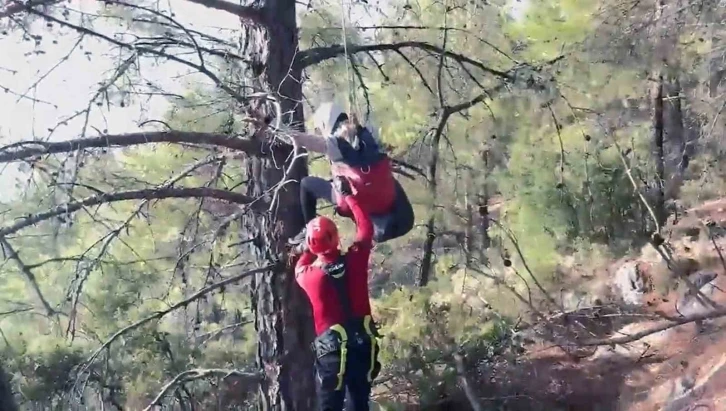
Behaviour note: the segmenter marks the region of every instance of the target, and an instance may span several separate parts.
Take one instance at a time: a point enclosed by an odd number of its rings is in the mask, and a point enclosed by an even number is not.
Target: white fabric
[[[319,129],[323,136],[327,137],[332,135],[334,125],[339,116],[345,113],[343,107],[331,102],[324,102],[315,112],[313,118],[315,128]]]

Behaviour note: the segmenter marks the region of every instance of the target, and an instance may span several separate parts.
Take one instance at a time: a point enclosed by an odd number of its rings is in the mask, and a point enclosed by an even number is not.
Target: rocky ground
[[[525,399],[511,400],[511,409],[657,411],[726,410],[726,318],[690,323],[655,333],[630,344],[597,346],[582,355],[569,355],[548,343],[540,342],[528,347],[528,357],[515,373],[510,371],[509,381],[527,381],[523,384],[513,384],[508,395],[518,395]],[[644,320],[648,314],[687,316],[708,310],[663,262],[651,246],[646,246],[639,257],[620,261],[605,270],[604,278],[617,298],[639,310],[642,316],[626,319],[616,312],[594,317],[590,311],[581,314],[587,321],[580,321],[594,338],[627,336],[662,324],[663,320]],[[678,271],[687,276],[702,293],[717,304],[726,307],[726,265],[717,249],[726,247],[726,200],[717,200],[688,211],[669,226],[668,231]],[[592,327],[594,321],[601,327]]]
[[[549,338],[532,338],[526,353],[516,364],[506,363],[482,371],[478,384],[490,400],[484,399],[482,405],[491,409],[539,411],[713,411],[726,410],[726,322],[726,317],[703,322],[686,324],[655,333],[628,344],[595,346],[576,350],[559,348]],[[652,318],[661,315],[677,317],[711,310],[696,298],[680,277],[687,277],[703,294],[722,307],[726,307],[726,264],[719,252],[726,244],[726,199],[707,203],[696,209],[689,210],[669,224],[667,231],[676,269],[669,270],[658,253],[649,245],[638,255],[614,263],[588,279],[594,292],[590,302],[614,298],[620,308],[608,305],[593,309],[577,310],[553,320],[553,324],[573,331],[581,341],[628,336],[664,323],[662,319]],[[625,316],[621,307],[626,305],[638,314]],[[442,409],[464,409],[466,402],[461,399],[456,406]]]

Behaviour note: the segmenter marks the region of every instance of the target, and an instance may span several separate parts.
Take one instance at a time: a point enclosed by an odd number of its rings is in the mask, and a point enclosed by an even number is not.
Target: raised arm
[[[372,245],[374,230],[372,221],[370,217],[361,207],[358,201],[351,195],[349,195],[344,198],[353,215],[356,226],[356,232],[355,243],[361,246],[367,247],[371,247]]]
[[[322,137],[317,135],[294,131],[290,131],[290,137],[296,141],[300,146],[302,146],[309,151],[328,155],[328,145],[326,139]]]
[[[295,269],[295,273],[296,277],[301,274],[309,267],[314,263],[317,258],[315,254],[307,250],[305,250],[297,261]]]

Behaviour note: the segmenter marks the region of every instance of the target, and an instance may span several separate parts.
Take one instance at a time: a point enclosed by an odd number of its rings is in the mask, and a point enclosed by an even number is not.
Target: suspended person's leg
[[[317,177],[311,176],[303,178],[300,184],[300,201],[305,225],[317,216],[317,199],[323,199],[333,204],[332,185],[330,181]],[[303,230],[290,240],[290,244],[296,245],[302,243],[305,238],[305,227]]]
[[[410,232],[413,227],[415,220],[415,216],[412,205],[400,183],[396,180],[395,184],[396,192],[396,198],[394,202],[393,208],[390,213],[383,215],[372,215],[371,217],[374,227],[374,242],[379,243],[388,241],[392,239],[400,237]]]

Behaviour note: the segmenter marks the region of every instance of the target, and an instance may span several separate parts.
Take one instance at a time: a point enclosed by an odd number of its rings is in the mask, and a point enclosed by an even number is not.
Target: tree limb
[[[63,0],[33,0],[24,2],[20,1],[11,1],[4,9],[0,11],[0,19],[11,16],[18,13],[25,11],[28,7],[45,6],[51,5],[57,3],[59,3]]]
[[[595,339],[581,342],[577,345],[584,346],[598,346],[605,345],[624,344],[636,341],[650,335],[682,325],[698,321],[718,318],[726,316],[726,308],[722,308],[704,313],[695,314],[673,319],[645,330],[632,334],[619,337],[604,339]]]
[[[101,194],[92,196],[76,201],[60,205],[38,214],[32,214],[9,226],[0,228],[0,237],[15,233],[25,228],[56,216],[77,211],[84,207],[114,202],[139,199],[196,198],[210,197],[238,204],[250,205],[255,209],[262,211],[266,210],[266,203],[258,199],[253,199],[242,194],[224,190],[205,187],[185,188],[173,188],[154,188]]]
[[[186,0],[189,2],[201,5],[209,8],[227,12],[228,13],[233,14],[248,23],[269,27],[270,23],[265,17],[260,9],[253,7],[237,4],[223,0]]]
[[[440,47],[426,42],[416,41],[405,41],[403,42],[367,45],[347,45],[347,54],[364,53],[378,51],[390,51],[397,52],[403,49],[410,48],[423,50],[444,56],[461,63],[466,63],[492,75],[507,80],[513,80],[514,78],[511,73],[491,68],[478,61],[464,55],[446,50]],[[325,47],[318,47],[312,48],[299,52],[295,58],[294,65],[300,69],[304,69],[330,59],[338,57],[345,53],[345,47],[342,45],[332,45]]]
[[[47,21],[55,23],[63,27],[69,28],[81,34],[85,34],[105,41],[109,43],[133,52],[139,53],[139,55],[149,55],[164,58],[170,61],[173,61],[196,70],[211,80],[214,84],[241,104],[247,103],[248,98],[240,94],[222,81],[219,77],[203,65],[194,63],[174,55],[148,47],[139,46],[122,42],[102,33],[69,22],[39,11],[30,7],[24,6],[26,11],[42,18]]]
[[[57,313],[55,309],[53,309],[43,294],[34,274],[31,270],[20,258],[16,251],[4,236],[0,236],[0,243],[4,251],[8,253],[8,257],[16,262],[16,264],[25,277],[29,284],[33,289],[49,317]]]
[[[82,138],[59,142],[25,141],[14,143],[0,148],[0,163],[4,163],[25,160],[34,156],[70,152],[88,148],[100,148],[123,147],[152,143],[169,143],[178,144],[182,143],[214,145],[244,152],[250,155],[260,157],[269,156],[271,152],[264,142],[230,135],[209,133],[178,131],[159,131],[155,132],[144,132],[115,135],[106,135],[89,138]],[[275,143],[281,145],[284,143]]]
[[[194,380],[216,376],[220,376],[224,379],[234,376],[243,378],[248,380],[251,382],[256,382],[261,379],[261,375],[258,373],[248,373],[237,370],[217,369],[190,369],[179,374],[166,384],[165,384],[160,392],[144,410],[145,411],[149,411],[155,406],[161,405],[161,400],[174,388],[179,384],[182,384]]]
[[[106,349],[117,339],[126,333],[142,326],[151,321],[159,319],[178,309],[186,306],[197,299],[226,286],[230,284],[251,276],[271,270],[275,268],[277,264],[270,264],[263,267],[252,269],[205,287],[199,290],[189,297],[172,305],[166,309],[154,313],[140,320],[121,329],[115,333],[94,352],[85,363],[80,373],[85,372],[92,364],[101,352]]]

